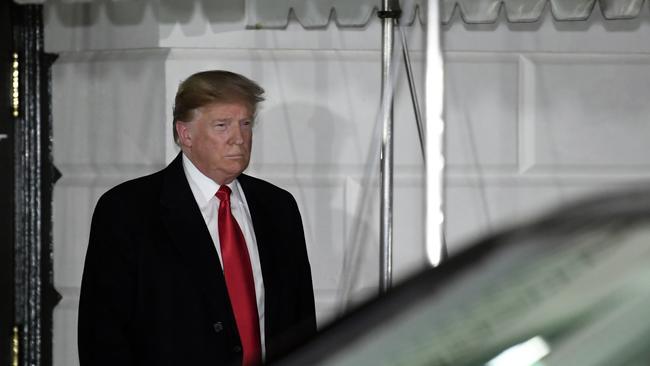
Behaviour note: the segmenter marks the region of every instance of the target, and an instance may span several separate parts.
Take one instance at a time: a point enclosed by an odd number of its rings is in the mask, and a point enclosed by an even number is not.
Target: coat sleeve
[[[133,344],[131,327],[133,314],[133,305],[135,301],[135,261],[133,253],[134,243],[130,240],[129,227],[117,195],[108,193],[100,198],[93,215],[81,286],[78,322],[78,345],[80,366],[115,365],[129,366],[134,364]]]
[[[317,330],[313,284],[310,265],[307,250],[302,220],[296,201],[292,196],[291,201],[292,207],[295,213],[295,221],[294,226],[296,227],[297,235],[296,243],[298,243],[296,255],[300,282],[299,285],[298,306],[300,314],[299,339],[305,340],[313,336]]]
[[[293,252],[294,264],[294,274],[297,281],[295,297],[296,304],[294,308],[296,312],[295,322],[291,331],[291,348],[301,344],[316,334],[317,329],[314,294],[310,263],[308,256],[302,220],[297,204],[293,196],[290,196],[290,211],[293,218],[292,226],[295,233]]]
[[[272,363],[280,359],[309,339],[316,333],[316,321],[314,296],[311,273],[302,221],[295,199],[287,192],[279,199],[275,201],[276,207],[282,207],[282,220],[273,220],[284,236],[282,250],[274,252],[278,262],[283,264],[283,270],[275,269],[279,271],[277,280],[281,281],[281,297],[271,298],[267,297],[266,301],[274,304],[271,309],[275,312],[267,315],[267,325],[272,325],[273,331],[269,333],[271,329],[267,329],[266,350],[266,361]]]

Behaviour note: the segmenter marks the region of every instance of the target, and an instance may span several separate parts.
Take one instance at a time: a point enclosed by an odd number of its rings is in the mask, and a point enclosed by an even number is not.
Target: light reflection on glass
[[[550,353],[550,348],[547,342],[540,336],[536,336],[524,342],[511,347],[502,352],[486,364],[486,366],[543,366],[537,362]]]

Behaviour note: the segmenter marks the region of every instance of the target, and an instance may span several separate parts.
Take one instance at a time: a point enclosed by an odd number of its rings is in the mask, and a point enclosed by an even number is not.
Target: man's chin
[[[230,165],[228,170],[227,171],[231,176],[235,176],[235,177],[239,175],[247,168],[248,164],[248,162],[243,160],[239,163]]]

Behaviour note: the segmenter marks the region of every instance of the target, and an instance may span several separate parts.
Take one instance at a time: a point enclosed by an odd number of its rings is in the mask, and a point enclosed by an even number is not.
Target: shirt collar
[[[201,206],[205,205],[210,200],[214,197],[221,185],[217,183],[202,173],[183,152],[182,160],[185,172],[193,192],[194,192],[195,198]],[[232,191],[232,197],[238,201],[240,201],[239,185],[236,179],[227,185]]]

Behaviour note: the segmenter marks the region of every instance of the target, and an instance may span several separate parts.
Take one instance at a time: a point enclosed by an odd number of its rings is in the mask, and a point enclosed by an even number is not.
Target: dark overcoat
[[[242,357],[241,346],[218,255],[187,181],[180,154],[171,164],[159,172],[123,183],[105,193],[99,200],[94,211],[80,294],[78,333],[79,354],[81,366],[102,365],[120,366],[137,365],[239,365]],[[265,291],[265,343],[267,360],[273,359],[316,332],[316,324],[312,283],[301,218],[297,205],[291,194],[267,182],[242,174],[238,178],[250,210],[259,253]]]

